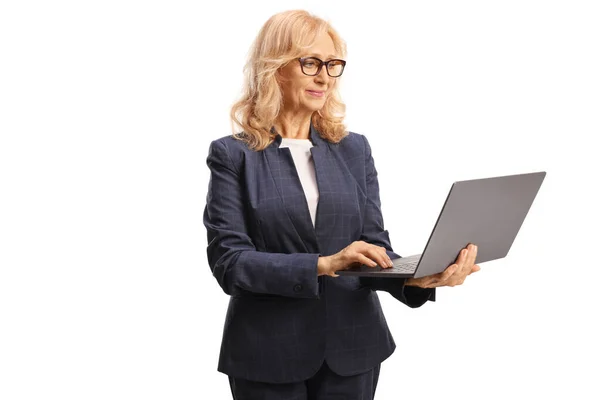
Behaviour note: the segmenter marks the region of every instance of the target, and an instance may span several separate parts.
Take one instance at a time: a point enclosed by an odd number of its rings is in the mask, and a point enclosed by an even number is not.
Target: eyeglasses
[[[304,58],[300,58],[298,59],[300,63],[302,71],[305,75],[312,76],[318,75],[321,71],[323,66],[325,64],[327,73],[330,77],[338,77],[342,75],[342,74],[347,61],[339,59],[334,59],[326,61],[323,61],[318,58],[314,57],[306,57]]]

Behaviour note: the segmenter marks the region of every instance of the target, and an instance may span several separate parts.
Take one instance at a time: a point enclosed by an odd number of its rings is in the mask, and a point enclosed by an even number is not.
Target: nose
[[[327,84],[331,78],[328,74],[325,65],[323,65],[320,72],[314,77],[316,83]]]

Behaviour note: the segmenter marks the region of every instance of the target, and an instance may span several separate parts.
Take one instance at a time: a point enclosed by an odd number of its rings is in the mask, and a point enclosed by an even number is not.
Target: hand
[[[384,247],[375,245],[362,241],[355,241],[339,252],[330,256],[319,257],[318,266],[318,275],[326,275],[334,277],[339,277],[334,271],[347,269],[353,266],[363,264],[372,267],[379,265],[383,268],[388,268],[392,266],[392,261],[388,255]]]
[[[410,286],[415,286],[423,288],[433,288],[443,286],[448,286],[452,287],[463,283],[468,275],[481,269],[475,262],[477,254],[477,246],[473,244],[469,244],[466,248],[461,251],[455,263],[449,266],[442,272],[434,275],[417,278],[408,278],[405,285]]]

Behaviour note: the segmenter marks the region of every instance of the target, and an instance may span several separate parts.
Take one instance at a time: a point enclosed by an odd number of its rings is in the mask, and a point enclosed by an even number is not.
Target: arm
[[[365,145],[366,185],[367,199],[364,224],[360,240],[384,247],[388,256],[392,259],[401,257],[393,251],[390,242],[388,231],[384,229],[384,224],[381,209],[377,172],[372,155],[371,148],[366,137],[363,135]],[[422,289],[417,287],[405,285],[407,279],[403,278],[392,278],[360,277],[361,280],[364,285],[369,286],[374,290],[380,290],[388,292],[395,298],[412,308],[416,308],[422,305],[427,301],[435,301],[435,289]]]
[[[319,298],[317,267],[319,254],[301,253],[284,254],[280,253],[270,253],[257,251],[248,233],[244,199],[242,189],[243,183],[230,157],[225,144],[214,140],[210,146],[207,161],[210,172],[210,178],[203,219],[207,232],[207,253],[209,265],[214,276],[225,293],[229,295],[239,295],[245,291],[299,298]]]

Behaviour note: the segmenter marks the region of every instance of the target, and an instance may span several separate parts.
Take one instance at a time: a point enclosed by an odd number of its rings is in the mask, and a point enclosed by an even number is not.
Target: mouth
[[[324,91],[314,90],[306,90],[311,96],[321,98],[324,96]]]

